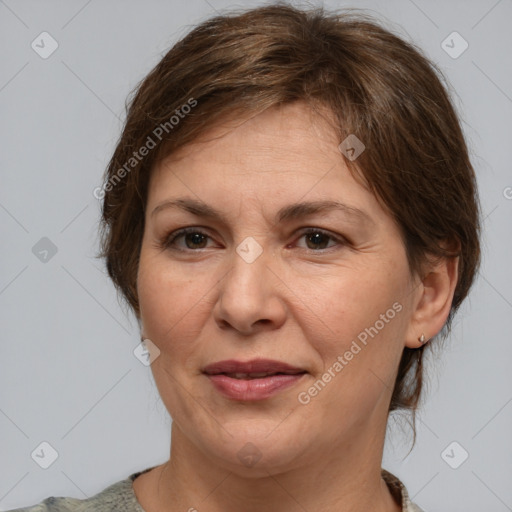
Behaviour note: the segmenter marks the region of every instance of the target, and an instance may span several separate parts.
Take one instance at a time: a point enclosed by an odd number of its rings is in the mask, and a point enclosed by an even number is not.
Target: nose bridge
[[[247,264],[250,265],[259,259],[261,260],[261,255],[263,254],[264,250],[263,246],[252,236],[247,236],[237,245],[236,250],[237,255]]]
[[[232,268],[226,277],[235,285],[234,290],[243,295],[254,295],[260,293],[267,262],[267,258],[265,253],[270,249],[264,249],[263,245],[252,236],[246,236],[236,247],[231,262]],[[252,286],[252,290],[247,288]]]
[[[227,324],[241,332],[250,333],[254,326],[271,324],[274,328],[282,324],[284,320],[284,308],[279,299],[273,296],[273,281],[270,277],[268,267],[271,252],[269,248],[265,248],[253,236],[247,236],[235,248],[230,261],[231,267],[220,284],[218,301],[215,311],[215,315],[220,323]]]

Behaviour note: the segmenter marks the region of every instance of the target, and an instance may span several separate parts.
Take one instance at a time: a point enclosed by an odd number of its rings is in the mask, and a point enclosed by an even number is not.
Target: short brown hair
[[[382,27],[369,16],[349,11],[327,12],[320,8],[303,10],[286,5],[278,4],[215,17],[202,23],[171,48],[135,90],[128,106],[125,126],[106,171],[102,217],[102,251],[110,277],[138,318],[137,275],[150,173],[156,164],[173,151],[196,139],[223,118],[256,114],[274,106],[302,101],[317,110],[327,109],[334,117],[340,142],[353,133],[367,146],[355,162],[347,161],[353,175],[363,183],[396,221],[401,231],[411,274],[420,274],[428,257],[459,257],[459,276],[447,322],[438,337],[445,338],[450,330],[452,318],[469,291],[480,263],[480,209],[475,176],[457,116],[445,88],[443,75],[416,47]],[[404,409],[416,410],[422,389],[423,355],[431,344],[415,349],[405,348],[400,363],[389,410]],[[132,161],[134,152],[149,144],[150,138],[155,146],[142,158]],[[183,105],[196,105],[185,112]]]

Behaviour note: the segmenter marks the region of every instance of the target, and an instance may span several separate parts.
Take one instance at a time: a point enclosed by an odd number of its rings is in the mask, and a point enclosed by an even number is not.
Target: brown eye
[[[308,248],[313,249],[324,249],[328,243],[329,237],[323,233],[317,232],[315,233],[309,233],[305,235],[306,241],[311,243],[311,246],[308,246]]]
[[[207,241],[209,237],[208,235],[194,228],[185,228],[174,233],[168,238],[166,240],[164,244],[166,248],[174,249],[179,250],[190,250],[201,249],[206,248]],[[185,248],[176,246],[176,241],[182,237],[185,242]]]
[[[311,228],[301,234],[301,238],[304,238],[306,241],[306,248],[312,251],[319,251],[333,247],[332,245],[328,247],[329,242],[335,242],[334,246],[335,245],[344,245],[344,241],[340,238],[334,236],[329,233],[319,229],[315,228]]]

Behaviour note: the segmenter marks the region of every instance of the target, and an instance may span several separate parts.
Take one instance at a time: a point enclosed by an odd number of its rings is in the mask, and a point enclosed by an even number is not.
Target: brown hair
[[[444,86],[442,74],[419,50],[366,16],[348,11],[326,12],[322,9],[302,10],[280,4],[219,16],[205,21],[174,45],[135,90],[127,108],[126,124],[105,174],[102,220],[102,251],[110,277],[138,318],[139,312],[136,283],[148,184],[152,168],[165,156],[197,138],[222,118],[256,114],[270,107],[297,101],[307,102],[313,109],[327,109],[334,117],[340,142],[353,133],[366,145],[365,151],[353,162],[346,160],[355,177],[365,185],[396,221],[401,230],[411,273],[421,275],[427,257],[459,257],[459,274],[449,317],[438,337],[445,338],[449,332],[453,316],[468,293],[480,263],[480,208],[475,177],[458,119]],[[416,410],[422,389],[423,355],[431,343],[416,349],[405,348],[399,366],[389,410],[405,409]]]

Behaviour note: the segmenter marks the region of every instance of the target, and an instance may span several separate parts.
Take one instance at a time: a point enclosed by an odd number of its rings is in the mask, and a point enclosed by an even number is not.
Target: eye
[[[341,237],[337,237],[327,232],[317,228],[309,228],[301,233],[301,238],[305,237],[306,243],[306,248],[314,252],[318,252],[324,249],[333,247],[325,247],[329,240],[334,242],[338,245],[345,245],[346,243]]]
[[[182,251],[200,249],[204,249],[207,239],[210,238],[206,233],[195,228],[183,228],[173,233],[163,241],[163,247],[171,249],[182,250]],[[186,245],[186,249],[182,248],[176,247],[176,241],[182,237]]]

